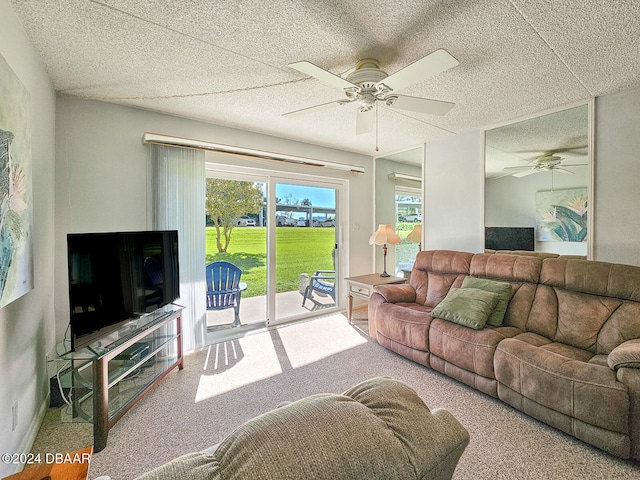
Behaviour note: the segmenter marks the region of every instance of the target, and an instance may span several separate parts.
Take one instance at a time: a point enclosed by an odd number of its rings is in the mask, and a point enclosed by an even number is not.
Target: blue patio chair
[[[247,286],[246,283],[240,282],[242,271],[235,265],[226,261],[217,261],[206,266],[206,282],[207,286],[206,303],[207,310],[221,310],[233,308],[235,313],[234,325],[240,325],[239,311],[242,291],[246,290]]]
[[[317,306],[317,302],[313,300],[312,296],[314,291],[321,295],[326,295],[331,296],[335,305],[336,274],[335,270],[317,270],[309,279],[309,283],[305,290],[303,297],[302,305],[304,308],[307,299],[311,299]],[[332,259],[335,267],[335,261],[336,251],[335,247],[332,251]]]

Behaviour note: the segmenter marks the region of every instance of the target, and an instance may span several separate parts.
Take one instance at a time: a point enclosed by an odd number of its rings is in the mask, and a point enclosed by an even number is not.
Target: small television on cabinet
[[[485,248],[493,250],[516,250],[535,251],[534,227],[485,227]]]
[[[132,319],[151,312],[176,300],[179,296],[178,235],[176,230],[156,231],[71,234],[67,235],[70,317],[71,349],[76,350],[82,348],[107,335]]]

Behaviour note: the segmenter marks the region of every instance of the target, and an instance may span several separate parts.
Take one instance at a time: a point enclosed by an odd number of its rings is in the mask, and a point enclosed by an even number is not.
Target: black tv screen
[[[178,233],[174,231],[163,231],[69,234],[67,238],[68,254],[71,349],[76,350],[85,346],[117,329],[124,322],[153,311],[176,300],[179,296]]]
[[[535,251],[534,227],[485,227],[485,248],[495,250],[516,250]]]

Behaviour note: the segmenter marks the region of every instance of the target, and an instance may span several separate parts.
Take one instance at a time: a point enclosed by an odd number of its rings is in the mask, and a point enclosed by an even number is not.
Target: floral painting
[[[26,293],[33,288],[32,221],[31,170],[31,140],[29,116],[30,95],[1,55],[0,58],[0,309]]]
[[[587,234],[587,216],[588,212],[587,197],[587,187],[582,188],[546,191],[536,191],[536,233],[538,241],[586,242]]]

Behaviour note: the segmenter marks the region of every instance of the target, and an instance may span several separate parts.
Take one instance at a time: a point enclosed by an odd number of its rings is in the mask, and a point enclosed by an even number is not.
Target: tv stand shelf
[[[181,370],[183,365],[181,322],[182,307],[169,305],[149,314],[129,322],[116,332],[76,352],[70,352],[62,357],[72,362],[71,379],[72,405],[72,416],[93,422],[94,438],[94,453],[105,448],[109,429],[150,389],[176,366]]]

